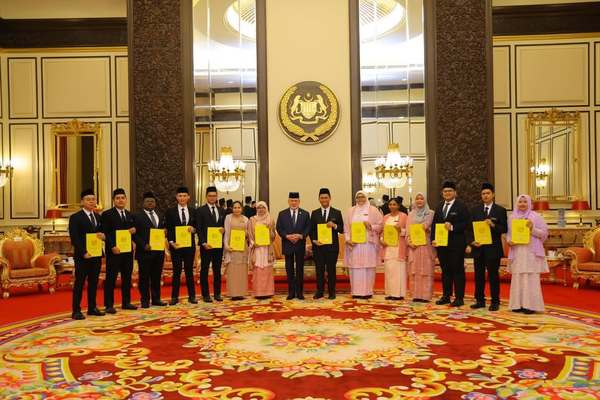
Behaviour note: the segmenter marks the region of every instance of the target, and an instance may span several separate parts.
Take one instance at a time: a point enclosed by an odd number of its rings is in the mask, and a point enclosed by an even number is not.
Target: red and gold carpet
[[[182,398],[205,399],[454,399],[477,400],[508,399],[543,400],[547,399],[586,400],[600,399],[600,321],[598,315],[551,307],[545,314],[528,316],[507,311],[505,307],[497,313],[406,302],[389,302],[378,296],[370,300],[355,300],[343,295],[334,301],[286,301],[280,296],[271,301],[245,301],[169,307],[126,312],[74,322],[65,314],[0,328],[0,399],[169,399]]]

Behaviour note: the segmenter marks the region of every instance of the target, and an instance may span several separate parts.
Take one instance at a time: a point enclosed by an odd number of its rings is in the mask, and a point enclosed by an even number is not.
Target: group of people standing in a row
[[[268,205],[263,200],[256,203],[255,214],[248,218],[241,202],[232,202],[230,213],[219,207],[216,187],[206,188],[206,204],[198,208],[189,207],[190,196],[187,187],[178,188],[176,195],[177,205],[168,209],[162,217],[156,212],[156,197],[150,192],[144,194],[143,211],[133,214],[126,209],[127,198],[123,188],[113,191],[113,207],[100,214],[95,213],[96,197],[91,189],[81,192],[82,210],[72,215],[69,222],[69,231],[74,249],[75,277],[73,292],[73,319],[85,319],[80,306],[84,283],[88,281],[88,316],[115,312],[113,294],[117,275],[121,274],[122,309],[135,309],[130,296],[134,253],[139,265],[139,286],[142,308],[168,305],[160,299],[160,285],[166,249],[152,246],[151,231],[164,230],[173,266],[171,305],[178,304],[181,275],[184,271],[189,303],[197,303],[193,271],[197,243],[200,249],[200,282],[202,301],[213,302],[209,290],[209,269],[212,269],[214,300],[221,301],[221,267],[225,268],[227,279],[227,294],[233,300],[242,300],[248,293],[248,268],[252,273],[252,292],[257,299],[265,299],[274,295],[275,233],[281,238],[288,283],[288,299],[304,299],[304,265],[307,238],[311,241],[316,271],[317,288],[313,298],[324,298],[326,281],[328,298],[336,299],[336,268],[339,252],[339,235],[344,235],[344,262],[349,271],[352,297],[367,299],[373,296],[377,266],[384,263],[386,300],[403,300],[407,295],[409,285],[413,302],[429,302],[433,295],[433,279],[436,253],[442,270],[443,295],[435,304],[463,305],[465,282],[464,256],[469,247],[474,257],[476,283],[474,308],[486,307],[484,293],[486,269],[489,278],[492,312],[499,309],[499,265],[503,252],[501,236],[506,233],[510,251],[512,278],[509,309],[529,313],[544,310],[539,274],[547,271],[543,243],[547,235],[547,228],[542,218],[532,210],[530,196],[520,195],[511,219],[527,219],[532,241],[525,245],[514,245],[511,241],[511,225],[505,209],[494,202],[494,187],[488,183],[483,184],[481,192],[482,203],[470,211],[457,197],[454,182],[444,182],[442,192],[443,201],[434,211],[429,209],[424,193],[418,193],[409,213],[395,197],[385,203],[389,210],[385,215],[369,203],[366,193],[357,191],[354,204],[345,214],[331,206],[331,194],[325,187],[319,191],[320,207],[310,213],[300,207],[299,192],[289,192],[288,207],[280,212],[276,220],[269,213]],[[96,291],[102,256],[92,256],[87,248],[86,236],[91,234],[105,242],[106,264],[106,279],[104,287],[104,313],[96,306]],[[492,244],[476,243],[471,221],[484,221],[491,228]],[[131,234],[132,250],[122,253],[117,243],[117,231]],[[447,230],[448,244],[436,243],[436,224]],[[427,238],[420,244],[413,236],[412,225],[421,225]],[[180,243],[179,234],[183,226],[189,237],[186,244]],[[389,231],[395,232],[395,240],[385,240]]]

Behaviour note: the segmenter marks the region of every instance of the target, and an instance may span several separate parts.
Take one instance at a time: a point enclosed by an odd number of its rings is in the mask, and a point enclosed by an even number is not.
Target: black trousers
[[[164,259],[164,252],[158,251],[153,251],[149,252],[146,252],[138,257],[139,275],[139,288],[142,304],[150,304],[150,301],[155,304],[161,301],[161,296],[160,283],[162,274]]]
[[[482,256],[474,258],[475,280],[475,298],[478,303],[485,303],[485,286],[486,268],[487,270],[490,289],[491,303],[494,304],[499,304],[500,284],[499,276],[500,258],[496,257],[488,257]]]
[[[87,295],[88,311],[96,308],[96,295],[98,280],[101,268],[101,257],[94,257],[96,258],[84,259],[75,258],[75,279],[73,288],[72,307],[73,312],[81,312],[81,303],[83,291],[86,279],[88,284],[87,289]]]
[[[187,290],[189,299],[195,299],[195,285],[193,273],[193,267],[195,255],[195,247],[185,248],[176,250],[174,249],[171,250],[171,255],[173,267],[173,274],[171,298],[176,301],[179,297],[179,293],[181,278],[181,273],[183,268],[185,274]]]
[[[450,298],[454,290],[455,299],[462,301],[464,297],[465,285],[464,252],[466,247],[448,247],[444,248],[438,247],[437,249],[438,257],[442,271],[443,297],[446,298]]]
[[[106,308],[110,308],[114,306],[114,291],[118,274],[120,273],[121,277],[121,283],[122,305],[126,305],[131,303],[131,285],[133,266],[133,253],[125,253],[121,254],[108,256],[106,260],[106,273],[104,287],[104,304]]]
[[[221,269],[223,253],[223,249],[209,249],[211,250],[204,249],[201,245],[200,258],[201,265],[200,274],[201,291],[203,297],[209,297],[210,295],[209,285],[208,281],[209,269],[212,265],[213,279],[213,288],[215,297],[220,297],[221,293]]]
[[[288,295],[291,296],[298,297],[303,296],[304,265],[305,247],[303,245],[293,253],[289,254],[285,254],[285,263],[288,287]]]
[[[328,295],[335,295],[336,279],[336,267],[338,255],[338,252],[326,251],[318,251],[314,253],[314,256],[316,272],[317,288],[316,294],[323,295],[325,282],[325,270],[327,273],[327,277]]]

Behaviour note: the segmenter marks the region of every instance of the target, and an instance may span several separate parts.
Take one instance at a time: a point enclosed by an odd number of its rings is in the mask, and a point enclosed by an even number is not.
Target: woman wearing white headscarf
[[[267,204],[263,201],[256,202],[256,215],[251,217],[249,221],[247,233],[250,244],[250,253],[249,258],[252,271],[252,283],[254,295],[257,299],[265,299],[274,295],[274,284],[273,267],[275,260],[273,244],[275,237],[275,224],[269,213]],[[270,244],[267,246],[260,246],[255,243],[255,227],[260,224],[267,226],[270,234]]]
[[[376,267],[379,261],[379,248],[380,242],[379,237],[383,227],[383,217],[380,211],[375,207],[369,204],[367,196],[364,191],[360,190],[355,194],[356,205],[348,210],[344,219],[345,227],[344,226],[346,248],[345,251],[345,263],[349,270],[351,287],[351,292],[354,298],[368,298],[372,297],[376,273]],[[367,235],[365,243],[357,243],[353,242],[352,233],[352,223],[361,223],[365,225]]]
[[[433,295],[433,282],[435,258],[435,251],[430,242],[430,231],[433,219],[434,213],[430,210],[423,193],[420,192],[416,194],[413,207],[408,216],[407,224],[408,256],[408,270],[411,295],[414,302],[426,302],[430,301]],[[416,246],[411,242],[410,231],[410,224],[422,224],[425,231],[425,236],[427,241],[426,245]]]

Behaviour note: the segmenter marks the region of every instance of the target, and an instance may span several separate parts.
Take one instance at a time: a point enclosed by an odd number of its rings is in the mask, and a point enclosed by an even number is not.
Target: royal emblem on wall
[[[331,89],[321,83],[314,81],[305,81],[295,84],[286,90],[279,103],[279,121],[286,135],[293,140],[303,144],[310,144],[319,143],[330,137],[336,129],[339,122],[339,103]]]

